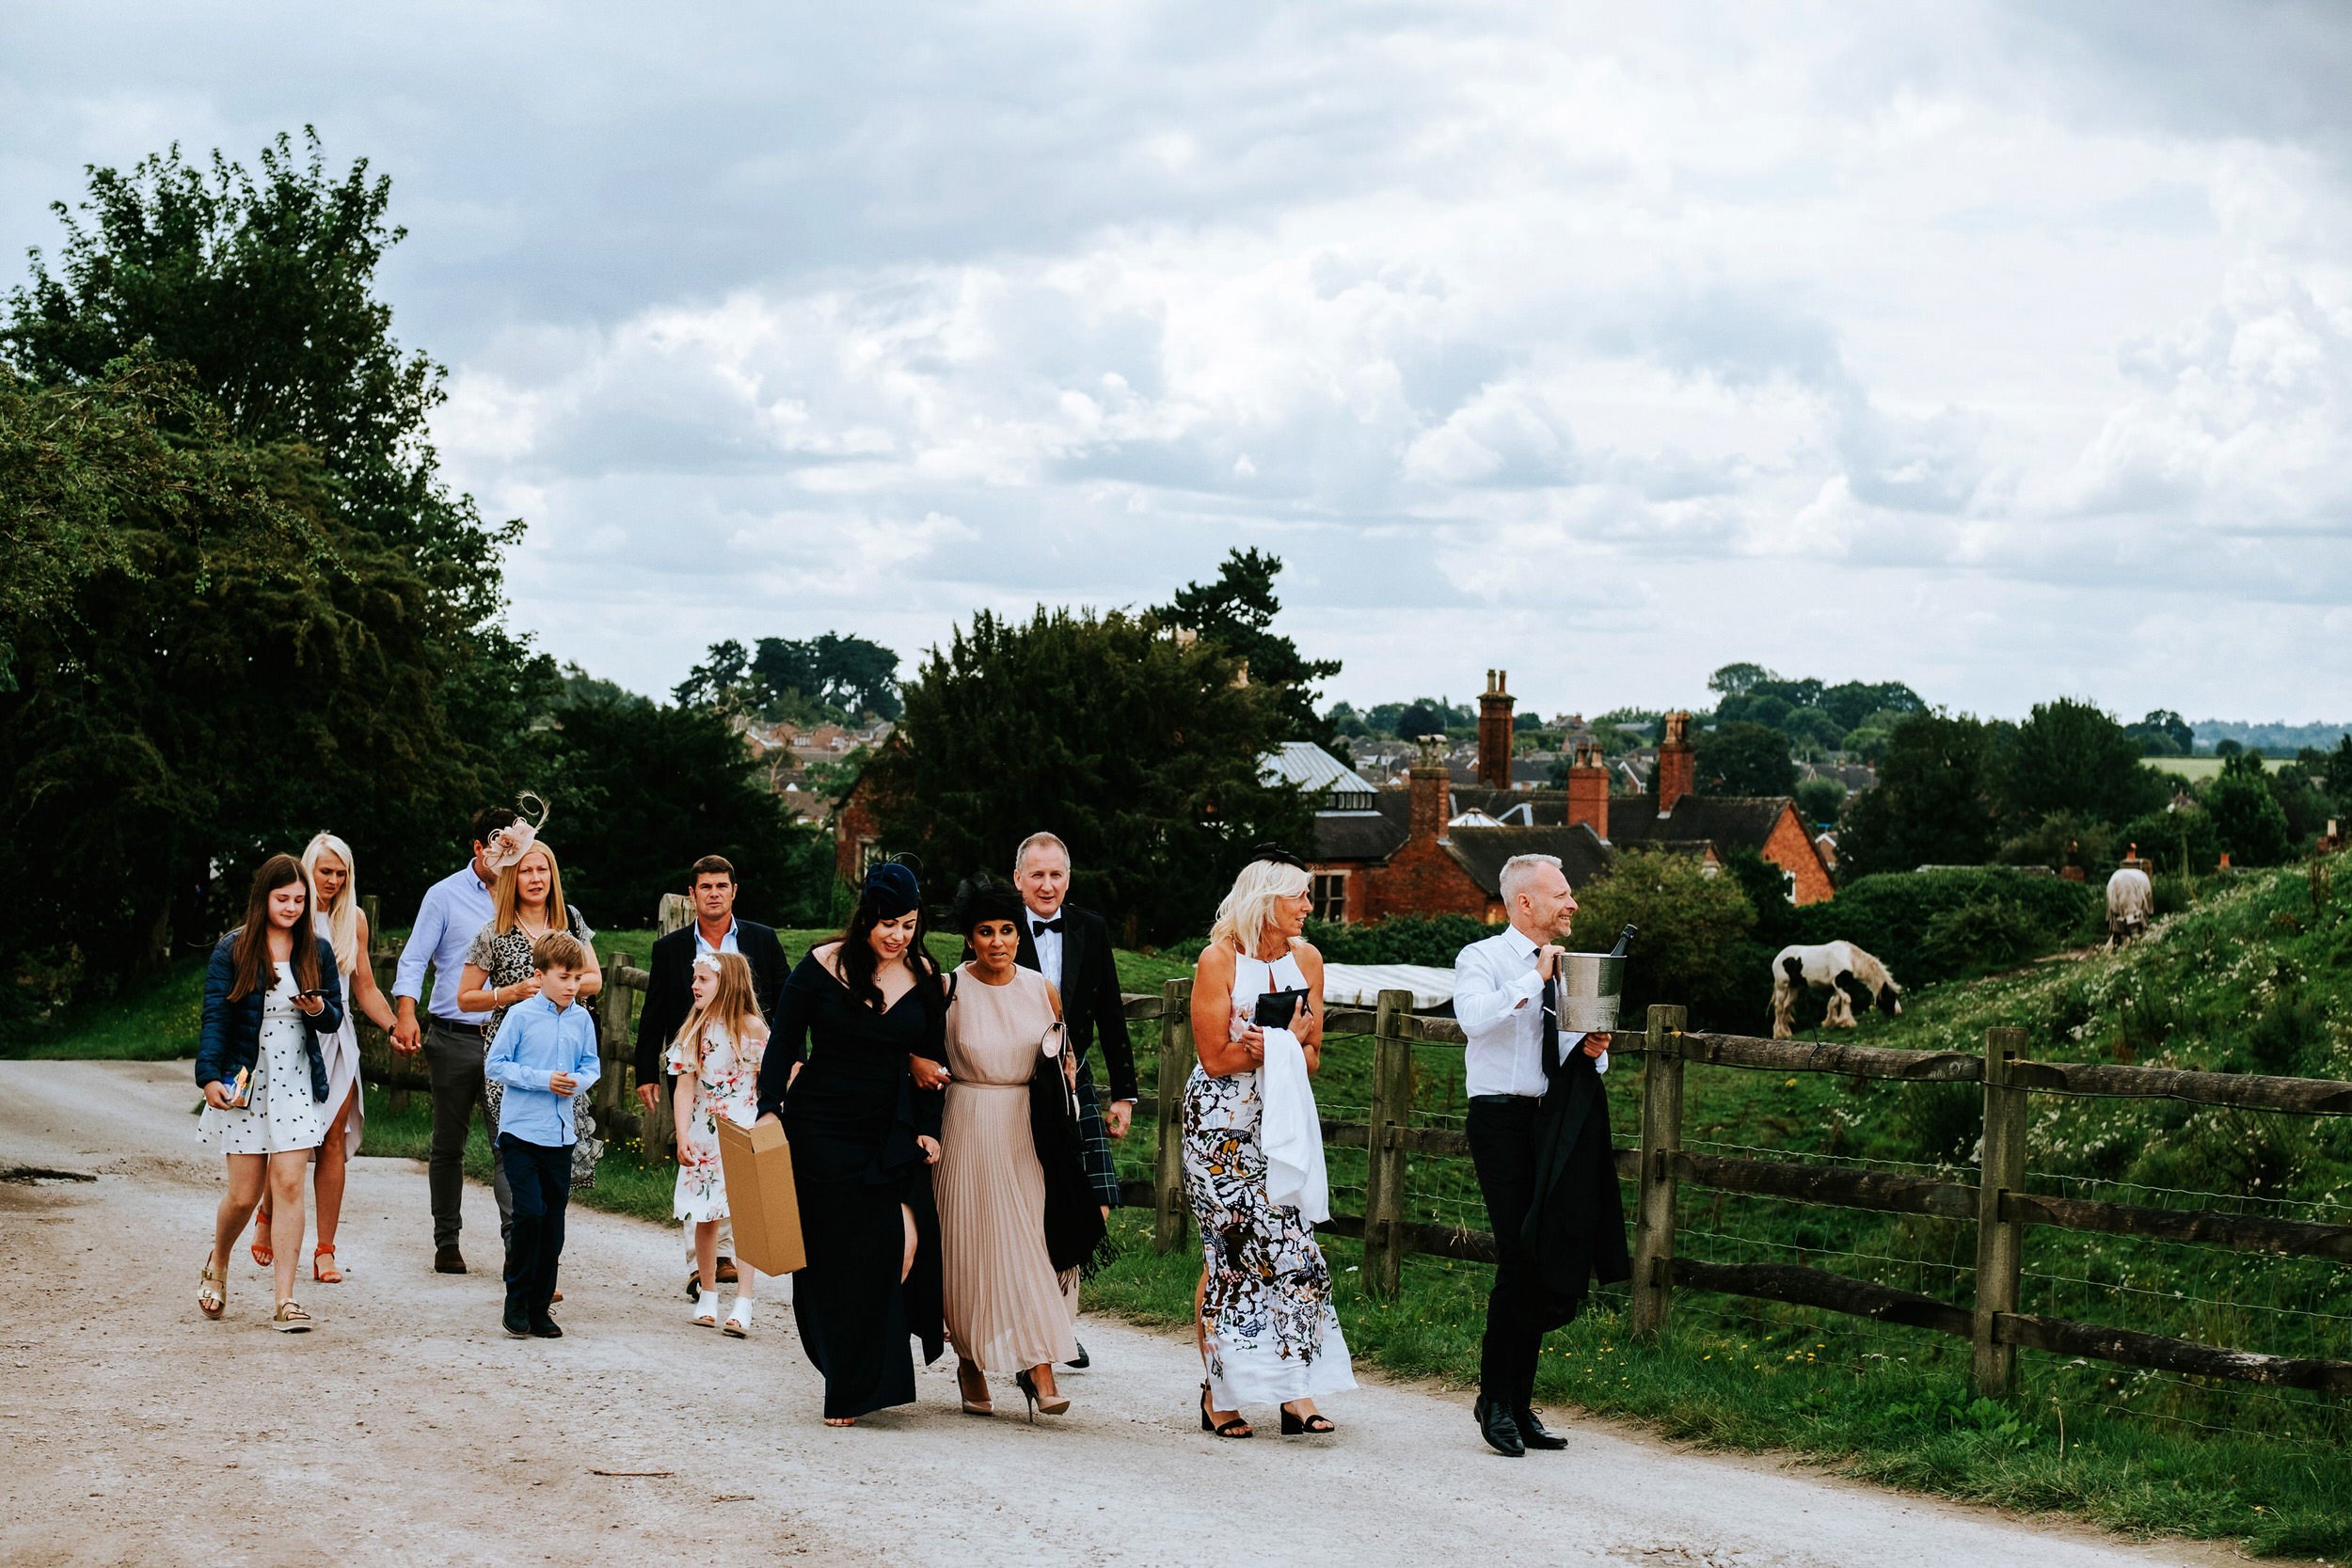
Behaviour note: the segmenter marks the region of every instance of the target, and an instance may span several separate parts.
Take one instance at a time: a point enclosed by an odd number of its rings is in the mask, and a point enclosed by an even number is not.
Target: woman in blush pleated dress
[[[955,920],[974,956],[956,971],[945,1031],[948,1073],[935,1186],[942,1242],[944,1318],[957,1354],[961,1408],[976,1416],[993,1413],[986,1374],[1012,1371],[1030,1410],[1059,1416],[1070,1407],[1055,1385],[1054,1363],[1074,1360],[1079,1270],[1054,1268],[1046,1232],[1047,1178],[1032,1126],[1031,1077],[1063,1070],[1059,1042],[1060,1002],[1044,975],[1018,965],[1023,905],[1011,888],[983,883],[966,888],[958,901]],[[1049,1040],[1055,1054],[1040,1063]]]

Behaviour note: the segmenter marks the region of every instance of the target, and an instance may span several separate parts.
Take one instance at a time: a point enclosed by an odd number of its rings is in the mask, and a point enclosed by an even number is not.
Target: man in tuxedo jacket
[[[706,855],[692,863],[690,893],[695,917],[691,924],[655,941],[648,964],[648,981],[638,1021],[635,1067],[637,1095],[648,1119],[658,1109],[668,1045],[691,1010],[692,963],[703,953],[739,952],[749,964],[759,1006],[769,1021],[776,1018],[789,967],[773,927],[736,918],[733,911],[738,890],[731,863],[718,855]],[[723,1224],[719,1240],[719,1281],[734,1282],[731,1227]],[[700,1286],[691,1226],[684,1229],[689,1299],[698,1298]]]
[[[1025,840],[1017,852],[1013,878],[1027,912],[1021,930],[1020,964],[1045,974],[1061,994],[1069,1046],[1077,1063],[1077,1092],[1088,1176],[1105,1212],[1120,1203],[1120,1186],[1108,1139],[1127,1135],[1137,1093],[1136,1069],[1107,926],[1101,916],[1066,904],[1072,864],[1066,846],[1054,834],[1040,832]],[[1111,1095],[1107,1106],[1100,1100],[1089,1063],[1089,1047],[1099,1041],[1110,1078]]]

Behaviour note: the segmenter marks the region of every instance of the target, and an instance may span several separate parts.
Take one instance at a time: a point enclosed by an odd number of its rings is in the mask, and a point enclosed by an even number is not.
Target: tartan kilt
[[[1113,1208],[1120,1206],[1120,1186],[1115,1159],[1088,1056],[1078,1059],[1075,1088],[1079,1113],[1079,1129],[1083,1160],[1089,1182],[1095,1189],[1100,1204]]]

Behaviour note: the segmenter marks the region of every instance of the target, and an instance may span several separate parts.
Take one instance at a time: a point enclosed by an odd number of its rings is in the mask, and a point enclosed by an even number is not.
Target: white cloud
[[[857,627],[914,653],[976,607],[1152,601],[1238,543],[1277,548],[1301,636],[1350,661],[1340,692],[1375,700],[1499,662],[1486,640],[1550,641],[1587,618],[1614,631],[1524,683],[1546,707],[1692,696],[1710,658],[1904,678],[1959,705],[2015,711],[2063,679],[2117,704],[2320,715],[2342,702],[2310,672],[2344,662],[2352,571],[2352,200],[2338,100],[2352,23],[2324,7],[2285,6],[2261,40],[2227,8],[2185,4],[2128,28],[2088,1],[1878,13],[1806,7],[1403,7],[1312,15],[1262,8],[863,8],[790,19],[752,9],[679,29],[620,7],[554,16],[449,9],[428,26],[210,29],[128,6],[157,42],[144,78],[78,60],[63,9],[0,22],[0,68],[32,135],[0,143],[0,243],[87,158],[119,160],[157,143],[166,119],[236,150],[306,118],[393,172],[409,239],[392,274],[405,329],[454,362],[439,431],[452,475],[533,528],[513,568],[516,617],[561,653],[654,690],[711,637]],[[361,31],[394,93],[319,70]],[[2226,667],[2179,643],[2200,603],[2230,632]]]

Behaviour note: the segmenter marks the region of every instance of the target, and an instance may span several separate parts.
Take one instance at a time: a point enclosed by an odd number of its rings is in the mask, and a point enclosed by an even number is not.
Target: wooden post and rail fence
[[[2352,1116],[2352,1082],[2027,1060],[2026,1030],[1988,1029],[1981,1053],[1931,1052],[1685,1031],[1683,1007],[1651,1006],[1643,1033],[1619,1032],[1612,1056],[1642,1059],[1638,1147],[1614,1151],[1618,1176],[1635,1184],[1630,1332],[1646,1340],[1667,1330],[1677,1292],[1696,1291],[1767,1300],[1949,1335],[1970,1340],[1972,1381],[1985,1394],[2013,1393],[2020,1347],[2144,1370],[2352,1396],[2352,1361],[2274,1355],[2018,1311],[2026,1242],[2035,1227],[2180,1242],[2352,1265],[2352,1227],[2043,1196],[2026,1190],[2029,1097],[2037,1093],[2185,1102],[2281,1114]],[[1683,1069],[1692,1065],[1918,1084],[1980,1084],[1984,1101],[1978,1182],[1844,1168],[1811,1161],[1722,1157],[1683,1148]],[[1408,1155],[1467,1157],[1465,1132],[1413,1124],[1417,1056],[1464,1041],[1454,1018],[1413,1013],[1410,991],[1389,990],[1375,1008],[1329,1007],[1325,1036],[1369,1035],[1374,1044],[1367,1119],[1323,1122],[1326,1144],[1366,1150],[1363,1213],[1333,1215],[1322,1229],[1362,1242],[1361,1274],[1375,1295],[1395,1297],[1407,1253],[1491,1263],[1496,1252],[1490,1233],[1407,1218]],[[1683,1187],[1975,1224],[1974,1299],[1966,1305],[1794,1263],[1717,1263],[1676,1256],[1677,1195]],[[1159,1026],[1157,1093],[1139,1101],[1136,1117],[1157,1121],[1151,1179],[1125,1183],[1127,1202],[1152,1211],[1153,1245],[1165,1253],[1184,1244],[1189,1217],[1182,1190],[1179,1121],[1160,1111],[1178,1105],[1195,1059],[1186,980],[1171,980],[1156,994],[1129,994],[1124,1012],[1133,1024]],[[665,1088],[655,1116],[641,1118],[632,1094],[635,998],[648,981],[631,952],[603,954],[604,989],[596,1003],[604,1073],[591,1101],[600,1123],[617,1137],[642,1136],[649,1153],[667,1155],[674,1134]],[[367,1077],[396,1096],[429,1087],[421,1060],[392,1055],[380,1031],[361,1030]],[[380,938],[371,956],[388,996],[399,941]],[[666,896],[660,913],[665,932],[690,919],[683,897]]]

